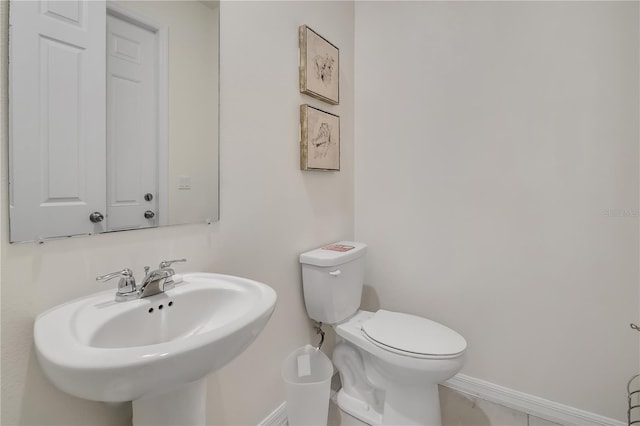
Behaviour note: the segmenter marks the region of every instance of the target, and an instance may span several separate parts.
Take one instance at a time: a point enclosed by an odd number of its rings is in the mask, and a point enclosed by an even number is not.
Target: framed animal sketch
[[[339,104],[339,49],[306,25],[301,25],[299,29],[300,57],[300,92],[335,105]]]
[[[301,170],[340,171],[340,117],[313,107],[307,104],[300,105],[301,140],[300,138],[301,165]]]

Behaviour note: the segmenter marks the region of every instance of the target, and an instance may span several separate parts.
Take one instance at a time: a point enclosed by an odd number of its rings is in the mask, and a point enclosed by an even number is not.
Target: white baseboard
[[[442,384],[447,387],[483,400],[491,402],[565,426],[627,426],[626,423],[555,402],[514,390],[465,375],[458,375]],[[286,402],[277,407],[270,415],[260,422],[258,426],[287,426]]]
[[[626,426],[626,423],[555,402],[514,390],[475,378],[463,375],[458,375],[442,384],[447,387],[473,396],[491,402],[566,426]]]
[[[278,407],[270,414],[257,425],[259,426],[287,426],[288,422],[287,423],[286,402],[284,402]]]

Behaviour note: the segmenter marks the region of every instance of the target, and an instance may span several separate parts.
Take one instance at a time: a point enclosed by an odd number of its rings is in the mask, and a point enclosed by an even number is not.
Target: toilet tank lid
[[[340,241],[300,254],[300,263],[324,267],[328,267],[340,265],[359,258],[365,254],[367,245],[363,243],[350,241]]]

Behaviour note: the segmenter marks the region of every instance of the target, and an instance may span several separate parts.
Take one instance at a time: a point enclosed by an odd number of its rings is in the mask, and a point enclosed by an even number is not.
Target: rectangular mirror
[[[10,241],[16,242],[189,223],[218,221],[218,139],[219,3],[215,1],[146,1],[40,0],[42,1],[10,1],[9,146]]]

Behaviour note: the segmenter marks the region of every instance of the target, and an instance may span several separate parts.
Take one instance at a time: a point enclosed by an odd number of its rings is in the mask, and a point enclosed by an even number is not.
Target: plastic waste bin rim
[[[281,368],[281,376],[284,382],[287,384],[298,386],[316,385],[331,381],[336,371],[335,367],[333,363],[329,357],[322,351],[318,351],[322,356],[323,362],[326,362],[328,367],[330,367],[330,373],[326,379],[319,380],[310,382],[304,382],[292,381],[287,378],[285,374],[285,369],[286,361],[293,357],[295,353],[301,350],[305,350],[312,349],[317,350],[313,346],[306,344],[308,345],[297,348],[288,354],[285,359]]]

